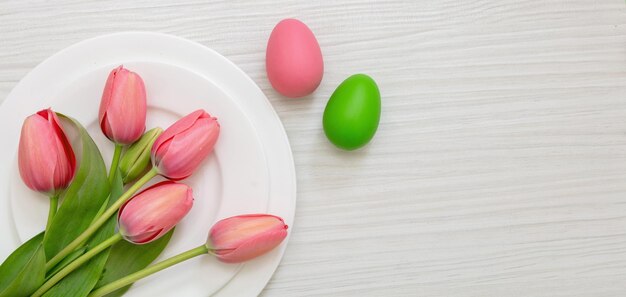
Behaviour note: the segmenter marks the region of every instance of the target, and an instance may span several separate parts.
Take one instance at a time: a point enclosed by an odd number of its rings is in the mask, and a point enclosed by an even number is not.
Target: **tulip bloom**
[[[210,231],[207,243],[208,248],[220,261],[228,263],[240,263],[252,259],[268,252],[280,244],[286,236],[288,227],[284,222],[282,218],[276,216],[263,214],[254,214],[250,215],[242,215],[228,218],[220,221],[214,225]]]
[[[70,183],[74,176],[76,169],[76,160],[75,155],[56,114],[50,109],[45,109],[40,111],[33,115],[27,117],[23,124],[20,138],[18,154],[18,160],[20,175],[26,185],[33,190],[51,195],[55,195],[61,190],[66,188]]]
[[[203,110],[198,110],[180,119],[162,133],[157,139],[152,147],[151,154],[153,165],[156,169],[158,173],[172,180],[180,180],[190,176],[213,149],[219,135],[220,130],[220,126],[216,118],[212,117]]]
[[[139,75],[120,66],[111,71],[105,85],[102,96],[99,111],[99,123],[102,131],[109,139],[117,144],[131,144],[141,137],[145,130],[146,112],[146,93],[143,81]]]
[[[122,236],[127,240],[136,244],[144,244],[155,240],[166,234],[170,230],[189,212],[193,204],[192,189],[186,185],[170,181],[166,181],[154,185],[136,195],[127,202],[120,208],[118,217],[119,231]]]

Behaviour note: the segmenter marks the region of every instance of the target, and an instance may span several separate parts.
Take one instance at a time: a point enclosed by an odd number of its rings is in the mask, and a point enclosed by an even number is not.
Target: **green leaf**
[[[67,296],[78,297],[83,297],[88,295],[100,279],[109,254],[110,248],[105,250],[90,260],[68,275],[43,295],[45,297]],[[115,227],[117,223],[117,216],[112,216],[94,235],[92,238],[87,241],[87,249],[95,246],[112,236],[115,231]],[[121,196],[123,189],[123,185],[121,175],[118,171],[116,179],[111,188],[111,195],[107,201],[107,205],[111,205],[114,202]]]
[[[98,283],[95,288],[99,288],[120,278],[145,268],[157,258],[168,244],[174,231],[174,229],[155,241],[144,245],[136,245],[125,241],[121,241],[115,244],[112,248],[101,279]],[[130,285],[106,295],[106,297],[113,297],[122,296],[130,287]]]
[[[86,229],[92,221],[109,195],[109,185],[106,167],[97,146],[82,125],[72,118],[58,114],[62,118],[68,120],[74,128],[78,130],[82,146],[81,151],[81,159],[74,179],[69,187],[62,195],[63,202],[53,220],[51,225],[45,234],[43,242],[46,257],[50,259]]]
[[[100,278],[109,253],[109,249],[108,248],[84,264],[64,278],[42,296],[46,297],[69,296],[76,297],[83,297],[88,295]],[[111,218],[105,224],[88,242],[88,246],[92,247],[105,240],[113,235],[116,223],[115,218]]]
[[[46,281],[55,274],[63,268],[69,264],[82,255],[87,251],[87,248],[88,247],[84,246],[76,250],[71,253],[60,262],[52,269],[48,272],[48,276],[46,279]]]
[[[42,241],[44,236],[42,232],[23,244],[8,257],[0,267],[0,297],[17,297],[28,296],[34,292],[37,288],[42,285],[45,279],[45,267],[46,259],[42,245]]]

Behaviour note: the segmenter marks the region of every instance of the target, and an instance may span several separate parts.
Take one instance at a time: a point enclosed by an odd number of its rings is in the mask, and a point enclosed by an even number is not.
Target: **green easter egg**
[[[368,143],[373,137],[379,124],[381,108],[380,92],[374,80],[368,76],[363,74],[355,74],[343,81],[336,89],[331,96],[326,106],[323,117],[323,127],[326,135],[330,141],[338,147],[343,149],[350,150],[358,149]]]

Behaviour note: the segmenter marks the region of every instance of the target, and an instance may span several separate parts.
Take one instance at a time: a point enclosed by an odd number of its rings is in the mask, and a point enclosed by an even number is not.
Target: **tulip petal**
[[[162,143],[167,141],[174,137],[175,135],[184,131],[192,127],[196,121],[196,120],[200,118],[206,114],[205,110],[199,109],[185,116],[177,121],[171,126],[162,133],[157,141],[157,145],[152,148],[158,148]]]
[[[106,113],[108,109],[110,104],[116,77],[118,72],[124,67],[121,64],[120,66],[112,70],[109,75],[105,84],[101,101],[99,109],[99,122],[102,130],[104,131],[107,130],[104,135],[110,135],[110,127],[107,127],[106,122]]]
[[[148,188],[135,196],[123,205],[119,210],[118,219],[120,233],[129,241],[138,244],[148,243],[161,237],[174,227],[189,211],[193,204],[192,189],[186,185],[176,183],[169,181],[165,181]]]
[[[166,130],[161,135],[155,142],[151,150],[152,160],[154,166],[160,174],[172,180],[179,180],[190,176],[212,150],[218,138],[220,127],[217,119],[212,117],[203,110],[197,110],[179,120]]]
[[[224,250],[216,250],[215,253],[222,262],[229,263],[237,263],[247,261],[262,255],[268,252],[277,246],[283,241],[287,234],[286,227],[282,230],[273,230],[253,236],[242,242],[238,247]]]
[[[55,112],[49,109],[48,120],[55,133],[55,141],[57,149],[57,162],[55,168],[54,183],[56,186],[60,186],[66,182],[67,176],[73,177],[76,169],[76,159],[70,143],[66,136],[66,135]]]
[[[143,82],[139,76],[126,70],[118,74],[118,82],[114,87],[115,96],[111,98],[110,104],[106,114],[108,123],[110,127],[113,137],[121,143],[130,144],[139,138],[145,130],[146,111],[145,88]]]
[[[54,187],[54,176],[55,164],[57,159],[55,149],[56,145],[53,132],[45,119],[35,115],[28,117],[24,124],[21,135],[18,161],[22,178],[27,186],[32,189],[42,192],[50,193]]]
[[[151,242],[155,240],[163,234],[164,234],[163,229],[158,229],[160,230],[152,231],[146,231],[143,233],[135,235],[129,236],[128,235],[128,240],[136,244],[145,244]]]

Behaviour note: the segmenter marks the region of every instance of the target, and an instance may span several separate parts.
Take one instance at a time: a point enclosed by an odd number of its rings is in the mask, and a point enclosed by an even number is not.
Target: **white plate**
[[[242,213],[265,212],[282,216],[291,227],[295,208],[296,185],[294,165],[288,141],[280,121],[266,98],[254,82],[232,63],[215,52],[201,45],[169,35],[136,32],[107,35],[84,41],[65,49],[43,62],[23,78],[0,107],[0,124],[3,128],[3,144],[0,148],[0,162],[11,165],[0,169],[0,189],[5,189],[0,199],[0,259],[4,259],[19,244],[42,229],[45,223],[47,198],[28,190],[19,179],[15,158],[20,127],[24,117],[42,108],[51,107],[76,118],[87,127],[103,152],[106,162],[110,161],[111,145],[100,133],[97,123],[97,108],[103,84],[109,70],[120,64],[140,74],[145,80],[149,103],[148,128],[157,125],[165,128],[179,117],[199,108],[203,108],[218,118],[222,126],[222,132],[214,153],[194,176],[185,181],[193,187],[196,200],[192,211],[181,224],[161,259],[201,244],[213,222],[222,218]],[[217,296],[256,296],[266,284],[276,268],[286,247],[286,242],[276,250],[242,266],[222,264],[207,256],[191,260],[139,282],[128,292],[127,296],[207,296],[213,293]]]

